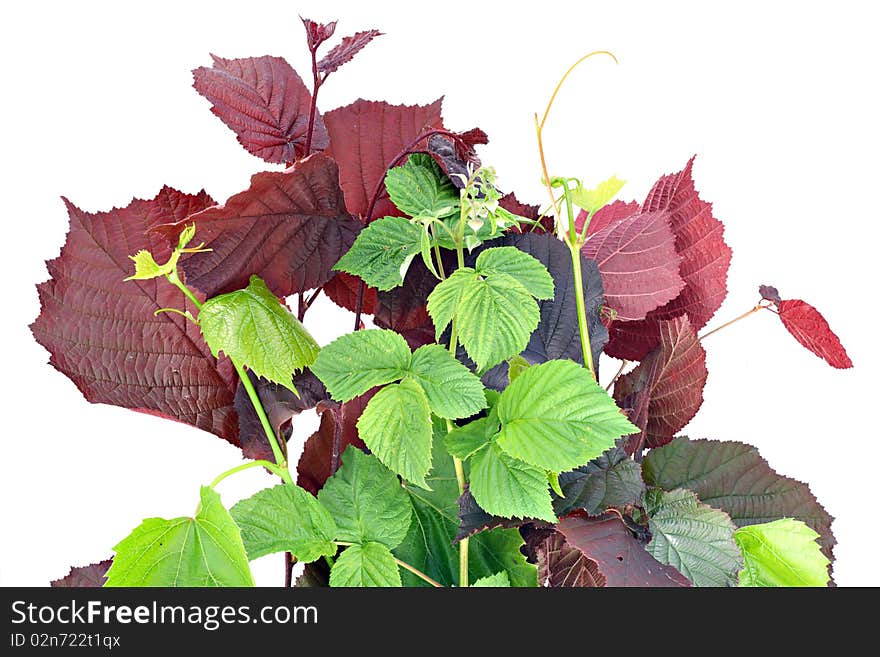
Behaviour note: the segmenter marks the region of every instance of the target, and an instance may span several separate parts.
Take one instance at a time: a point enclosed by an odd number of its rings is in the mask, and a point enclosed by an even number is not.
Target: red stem
[[[305,148],[305,157],[311,153],[311,147],[313,136],[315,118],[317,110],[317,98],[320,87],[323,81],[320,77],[317,67],[316,53],[317,49],[310,49],[311,55],[313,78],[313,86]]]

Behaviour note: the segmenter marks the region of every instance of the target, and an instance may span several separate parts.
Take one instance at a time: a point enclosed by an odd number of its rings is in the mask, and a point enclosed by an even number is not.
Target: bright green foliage
[[[284,386],[296,393],[292,381],[293,373],[314,363],[320,348],[305,328],[279,301],[260,278],[252,275],[247,288],[218,296],[206,301],[199,313],[199,323],[206,342],[216,357],[221,351],[236,362],[245,364],[257,375]]]
[[[163,265],[159,265],[155,260],[152,254],[146,250],[140,250],[133,256],[129,256],[131,260],[135,263],[135,274],[124,279],[125,281],[136,280],[146,280],[155,278],[166,275],[174,271],[176,264],[176,258]]]
[[[300,561],[307,563],[324,556],[333,556],[337,552],[333,541],[336,537],[337,528],[329,512],[308,492],[297,486],[281,485],[262,490],[249,498],[240,501],[230,510],[231,516],[239,527],[248,557],[252,560],[270,553],[289,551]]]
[[[742,553],[745,566],[739,576],[739,587],[826,587],[829,580],[827,568],[830,560],[822,553],[816,540],[820,536],[802,521],[784,518],[772,522],[741,527],[735,531],[734,538]]]
[[[455,314],[455,322],[461,343],[481,372],[524,350],[532,333],[537,326],[540,318],[538,305],[526,289],[515,279],[507,274],[493,273],[483,276],[477,273],[472,276],[463,290]]]
[[[547,475],[545,471],[511,457],[493,442],[472,456],[471,461],[470,489],[480,507],[492,515],[510,518],[537,518],[553,523],[557,520],[552,508]]]
[[[475,272],[472,268],[464,267],[455,270],[446,280],[439,283],[430,294],[428,298],[427,309],[435,326],[435,337],[439,341],[443,332],[455,316],[462,293],[469,285],[474,278]]]
[[[447,451],[452,455],[465,460],[487,445],[494,437],[500,428],[497,419],[497,413],[495,413],[494,422],[492,418],[480,418],[461,427],[457,427],[448,433],[444,440]]]
[[[621,412],[613,400],[593,379],[588,370],[571,361],[555,360],[531,367],[520,375],[502,394],[498,406],[498,412],[502,427],[497,443],[510,455],[537,467],[554,472],[570,470],[596,457],[613,446],[615,438],[637,432],[638,428],[631,424]]]
[[[209,487],[202,487],[200,505],[195,517],[184,517],[168,520],[160,518],[147,518],[128,536],[115,546],[115,556],[108,572],[106,587],[182,587],[255,586],[239,529],[222,503],[218,494]]]
[[[475,264],[476,271],[484,275],[495,273],[501,273],[506,274],[517,280],[531,295],[538,299],[552,299],[554,294],[554,282],[546,268],[541,262],[529,254],[517,248],[508,246],[485,249],[478,257]]]
[[[361,231],[350,249],[336,264],[333,269],[346,272],[359,277],[369,285],[379,290],[389,290],[402,284],[406,271],[414,257],[420,253],[425,232],[423,228],[402,217],[384,217],[373,222]]]
[[[386,545],[376,542],[368,542],[347,547],[336,560],[331,572],[329,583],[331,587],[401,587],[401,581],[399,569],[391,552]]]
[[[440,417],[452,419],[472,416],[486,407],[486,400],[482,383],[461,363],[452,356],[448,350],[437,344],[421,346],[413,353],[408,375],[418,382],[427,398],[432,411]]]
[[[649,525],[653,538],[645,548],[659,561],[675,568],[698,586],[716,587],[736,585],[738,574],[743,564],[742,556],[734,540],[735,527],[728,514],[700,503],[693,491],[682,489],[666,492],[659,489],[651,489],[646,496],[646,506],[650,518]]]
[[[357,423],[358,434],[367,446],[383,464],[406,479],[423,487],[428,487],[424,477],[431,469],[432,426],[430,410],[425,392],[415,380],[407,378],[400,383],[386,386],[371,399]]]
[[[478,587],[489,587],[502,588],[510,587],[510,580],[508,575],[504,570],[493,575],[481,578],[471,584],[471,588]]]
[[[404,378],[410,364],[411,352],[405,340],[395,331],[374,329],[354,332],[342,336],[323,348],[311,368],[312,372],[324,383],[331,396],[338,401],[348,401],[374,387]]]
[[[411,154],[406,164],[390,169],[385,177],[385,185],[391,200],[399,210],[413,217],[429,217],[442,218],[459,212],[459,192],[433,159],[427,154]]]
[[[331,514],[337,525],[337,540],[356,543],[379,542],[392,549],[398,545],[406,535],[411,521],[411,505],[396,476],[373,456],[366,454],[350,445],[342,456],[342,466],[327,482],[318,495],[318,500]]]
[[[509,381],[513,381],[524,371],[531,366],[531,363],[518,354],[509,359],[508,363],[509,367]]]
[[[594,213],[611,201],[617,194],[626,182],[613,176],[602,182],[595,189],[586,189],[580,184],[570,192],[571,197],[574,204],[582,208],[590,214]]]

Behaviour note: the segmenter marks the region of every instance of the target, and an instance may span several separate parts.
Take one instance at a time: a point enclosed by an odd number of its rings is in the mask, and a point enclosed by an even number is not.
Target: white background
[[[757,284],[774,283],[785,296],[805,299],[820,308],[846,345],[856,369],[835,371],[793,342],[771,313],[761,313],[707,340],[709,376],[703,409],[685,432],[691,436],[752,442],[778,471],[805,481],[835,517],[837,581],[842,585],[878,585],[877,548],[876,303],[878,139],[876,78],[880,55],[871,3],[749,2],[533,2],[524,10],[509,2],[384,3],[380,2],[19,2],[6,5],[0,33],[3,66],[2,248],[3,446],[0,462],[0,585],[42,585],[67,573],[67,567],[109,557],[114,544],[146,517],[191,514],[200,485],[241,460],[236,448],[196,429],[109,406],[88,405],[69,380],[46,365],[48,354],[34,342],[27,327],[39,311],[33,285],[47,277],[43,261],[58,255],[68,221],[59,195],[92,212],[127,205],[132,197],[152,198],[164,183],[194,193],[204,186],[217,201],[246,188],[251,174],[271,167],[246,153],[191,86],[191,68],[210,64],[209,51],[227,57],[282,55],[307,77],[307,54],[297,13],[322,20],[340,19],[337,36],[376,26],[386,33],[328,81],[319,101],[325,111],[360,97],[423,104],[445,93],[444,121],[455,130],[481,126],[493,140],[481,155],[500,172],[502,186],[531,202],[543,202],[532,122],[561,74],[577,57],[593,49],[612,49],[621,65],[598,59],[577,70],[558,98],[545,135],[550,172],[598,181],[614,173],[629,180],[620,197],[641,200],[659,174],[680,170],[694,152],[697,187],[726,225],[726,238],[734,251],[727,299],[714,325],[755,305]],[[348,329],[349,320],[323,299],[306,322],[322,344]],[[227,505],[272,481],[253,470],[221,485]],[[277,554],[256,564],[259,583],[279,584],[283,565]],[[313,430],[316,418],[308,414],[296,423],[299,438]],[[606,360],[605,377],[617,368]]]

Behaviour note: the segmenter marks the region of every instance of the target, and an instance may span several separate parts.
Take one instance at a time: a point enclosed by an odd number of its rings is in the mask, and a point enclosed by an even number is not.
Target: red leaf
[[[553,532],[535,548],[537,563],[539,585],[550,587],[606,587],[606,579],[599,571],[597,562],[587,557],[579,550],[570,546],[561,534]]]
[[[311,103],[311,95],[300,77],[284,58],[265,56],[256,58],[226,59],[212,55],[214,62],[213,68],[201,67],[193,71],[195,89],[212,103],[212,112],[235,132],[241,145],[251,153],[271,163],[286,163],[304,157]],[[319,150],[328,146],[328,135],[320,114],[316,114],[311,148]]]
[[[690,582],[674,568],[660,563],[634,538],[618,514],[611,512],[592,517],[582,512],[576,512],[561,519],[556,527],[569,545],[597,564],[598,571],[606,580],[607,586],[674,587],[691,586]]]
[[[339,271],[324,285],[323,290],[331,300],[339,306],[356,313],[357,298],[362,279],[347,273]],[[377,296],[376,289],[365,285],[362,309],[362,314],[371,315],[376,312]]]
[[[106,580],[106,574],[112,564],[112,560],[108,559],[100,562],[81,567],[71,567],[68,575],[64,577],[51,582],[50,586],[54,588],[98,588],[103,587]]]
[[[204,242],[211,252],[185,255],[180,261],[188,284],[200,290],[208,297],[246,287],[251,274],[259,275],[276,295],[283,297],[323,285],[333,274],[331,268],[352,245],[361,225],[346,212],[335,161],[318,152],[282,172],[265,172],[254,175],[248,189],[230,198],[225,205],[213,207],[171,225],[157,228],[174,240],[186,225],[193,223],[197,225],[196,242]]]
[[[676,250],[682,258],[679,272],[686,285],[679,296],[651,313],[642,322],[614,322],[610,329],[611,339],[605,350],[610,355],[631,360],[640,360],[659,343],[659,321],[671,319],[687,314],[694,329],[698,330],[704,326],[720,306],[727,293],[726,280],[732,252],[723,239],[723,225],[712,214],[711,204],[701,200],[695,189],[691,174],[693,157],[681,172],[664,176],[652,188],[641,208],[642,212],[668,211],[672,230],[676,238]]]
[[[603,207],[595,213],[590,223],[587,233],[588,237],[639,212],[639,205],[635,202],[625,202],[618,200]],[[581,211],[576,218],[576,229],[579,233],[583,228],[583,225],[588,216],[586,212]]]
[[[647,313],[665,304],[678,296],[685,284],[679,274],[680,257],[675,251],[675,237],[671,231],[667,212],[648,212],[630,216],[593,233],[584,244],[582,251],[586,257],[597,261],[603,282],[606,305],[617,312],[616,321],[632,321],[644,319]]]
[[[759,293],[763,300],[771,301],[774,305],[778,305],[782,300],[776,287],[766,285],[759,285]]]
[[[540,215],[540,206],[521,203],[517,198],[515,194],[511,192],[503,196],[499,201],[500,206],[513,214],[529,219],[537,221]],[[553,221],[552,217],[545,216],[537,225],[528,225],[524,224],[520,227],[513,226],[509,232],[520,234],[531,232],[540,233],[549,232],[553,233]]]
[[[777,304],[779,317],[787,330],[806,348],[829,363],[832,367],[843,369],[851,368],[853,364],[837,335],[832,330],[822,314],[812,306],[801,300],[782,300]]]
[[[307,44],[310,51],[316,50],[320,45],[334,34],[337,22],[333,21],[327,24],[323,24],[312,20],[301,17],[307,36]]]
[[[60,256],[46,264],[52,278],[37,286],[43,310],[31,327],[36,340],[51,353],[50,364],[70,378],[90,402],[109,404],[169,417],[196,426],[237,444],[237,419],[232,404],[237,382],[235,371],[227,359],[216,360],[203,340],[199,328],[181,316],[169,313],[153,314],[159,307],[196,310],[181,292],[162,279],[122,281],[134,272],[129,256],[142,249],[150,250],[159,262],[165,262],[172,252],[166,240],[146,230],[157,224],[177,221],[214,203],[204,192],[192,197],[165,186],[153,201],[135,200],[126,208],[93,214],[82,211],[65,199],[70,217],[70,230]]]
[[[659,322],[660,346],[644,359],[638,367],[618,380],[615,386],[614,395],[618,402],[629,396],[635,408],[644,404],[644,398],[648,399],[646,435],[646,445],[653,448],[666,444],[695,416],[703,401],[703,390],[708,374],[706,363],[706,354],[686,315],[672,320]]]
[[[341,43],[333,48],[318,62],[317,67],[319,72],[323,73],[325,77],[352,59],[355,55],[375,38],[384,34],[377,30],[373,29],[359,32],[351,36],[344,37]]]
[[[339,162],[340,183],[344,192],[346,206],[351,213],[364,219],[369,209],[370,202],[378,184],[384,180],[387,167],[400,153],[428,129],[442,127],[441,110],[442,98],[427,106],[398,106],[360,99],[349,105],[328,112],[324,118],[330,137],[330,145],[326,152]],[[376,205],[370,219],[401,214],[387,198],[382,198]]]
[[[349,444],[364,450],[365,445],[358,435],[356,424],[369,401],[378,390],[378,387],[341,405],[331,401],[320,402],[316,408],[321,417],[319,429],[306,441],[297,466],[298,478],[296,484],[316,495],[333,472],[332,467],[334,442],[337,439],[337,450],[336,455],[337,467],[340,462],[339,457]]]

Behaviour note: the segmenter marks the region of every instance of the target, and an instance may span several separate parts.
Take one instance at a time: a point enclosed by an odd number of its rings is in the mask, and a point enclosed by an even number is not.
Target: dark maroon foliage
[[[335,21],[325,24],[319,23],[310,19],[301,17],[306,32],[307,40],[307,44],[310,51],[315,51],[321,44],[332,36],[335,32],[337,22]]]
[[[283,58],[269,56],[239,59],[226,59],[212,55],[214,61],[213,68],[201,67],[193,71],[195,89],[212,103],[212,112],[236,133],[239,141],[246,150],[270,163],[287,163],[307,155],[305,151],[311,103],[311,94],[300,77]],[[311,147],[319,150],[328,147],[328,136],[321,117],[316,115]]]
[[[81,567],[71,567],[68,575],[60,579],[54,580],[50,583],[50,587],[61,588],[98,588],[103,587],[106,580],[106,574],[112,564],[112,560],[108,559],[107,560]]]
[[[333,48],[317,63],[317,70],[326,76],[335,71],[341,66],[349,61],[362,49],[376,37],[383,34],[377,30],[372,29],[370,30],[358,32],[351,36],[344,37],[341,43]]]
[[[809,304],[801,300],[782,300],[777,304],[779,317],[785,327],[804,347],[825,360],[833,367],[841,369],[851,368],[853,364],[841,342],[819,311]]]

